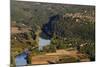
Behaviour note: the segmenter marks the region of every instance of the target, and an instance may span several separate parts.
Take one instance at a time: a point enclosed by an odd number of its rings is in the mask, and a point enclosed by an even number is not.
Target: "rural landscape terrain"
[[[84,62],[88,62],[95,61],[95,6],[85,5],[64,4],[50,3],[31,2],[19,1],[11,0],[11,67],[14,67],[26,65],[33,65],[50,64],[69,63]]]

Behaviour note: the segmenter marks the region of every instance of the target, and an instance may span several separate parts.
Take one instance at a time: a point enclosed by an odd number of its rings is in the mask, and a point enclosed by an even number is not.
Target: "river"
[[[24,53],[22,53],[16,57],[15,61],[16,65],[19,65],[17,66],[22,65],[27,65],[27,59],[26,59],[28,55],[28,54],[27,50],[28,52],[27,47],[25,51],[22,52]],[[39,40],[39,50],[42,50],[44,46],[49,45],[51,41],[48,39],[44,39],[40,37]]]

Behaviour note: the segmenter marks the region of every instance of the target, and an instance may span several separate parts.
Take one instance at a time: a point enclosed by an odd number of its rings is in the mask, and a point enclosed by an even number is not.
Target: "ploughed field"
[[[76,50],[69,50],[59,49],[61,50],[56,50],[56,52],[52,53],[47,53],[43,55],[33,56],[32,57],[31,62],[32,60],[31,64],[53,64],[61,62],[63,59],[63,58],[67,59],[65,58],[74,58],[72,59],[74,60],[67,60],[64,62],[69,62],[67,63],[74,62],[79,62],[75,60],[74,59],[75,58],[77,58],[81,61],[87,62],[90,61],[87,55],[80,53]]]

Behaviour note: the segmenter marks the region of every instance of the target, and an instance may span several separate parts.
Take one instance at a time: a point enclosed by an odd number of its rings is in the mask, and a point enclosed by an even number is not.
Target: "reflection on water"
[[[44,46],[49,45],[51,41],[48,39],[39,38],[39,50],[42,50]]]

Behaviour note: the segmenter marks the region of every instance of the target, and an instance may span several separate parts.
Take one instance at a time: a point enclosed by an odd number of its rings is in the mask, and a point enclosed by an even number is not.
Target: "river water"
[[[52,40],[47,39],[39,38],[39,50],[42,50],[44,46],[49,45],[51,41]]]
[[[27,59],[26,61],[27,54],[23,52],[23,53],[17,56],[15,60],[16,65],[27,65]]]
[[[27,59],[26,59],[28,54],[27,53],[27,48],[25,51],[16,57],[15,61],[16,65],[27,65]],[[39,40],[39,50],[42,50],[44,46],[49,45],[51,41],[52,40],[46,39],[44,39],[40,37]]]

